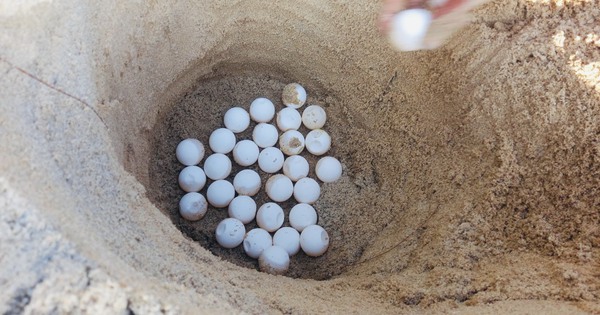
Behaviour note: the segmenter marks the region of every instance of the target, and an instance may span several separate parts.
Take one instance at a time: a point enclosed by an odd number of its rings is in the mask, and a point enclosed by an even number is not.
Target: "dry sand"
[[[600,49],[600,9],[597,1],[493,1],[478,9],[470,23],[438,51],[400,54],[391,50],[374,26],[378,3],[303,1],[277,3],[266,9],[262,1],[184,1],[172,4],[150,3],[96,4],[65,1],[0,4],[0,68],[2,75],[0,131],[0,293],[0,312],[77,312],[196,313],[200,312],[337,313],[600,313]],[[211,209],[206,219],[197,223],[184,222],[176,215],[178,166],[172,151],[185,136],[206,139],[228,108],[264,95],[278,101],[283,84],[296,81],[306,86],[310,101],[325,106],[329,119],[327,127],[334,139],[332,154],[342,160],[345,175],[339,182],[325,185],[317,206],[321,222],[330,232],[332,247],[319,259],[295,257],[289,277],[271,276],[254,270],[256,265],[238,250],[221,250],[213,243],[212,230],[225,211]]]

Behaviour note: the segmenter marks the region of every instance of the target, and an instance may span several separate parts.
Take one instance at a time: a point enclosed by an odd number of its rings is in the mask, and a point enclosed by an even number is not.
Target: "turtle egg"
[[[290,225],[298,231],[302,232],[307,226],[316,224],[318,219],[317,214],[315,210],[311,205],[305,203],[301,203],[294,206],[291,210],[289,214],[289,221]]]
[[[300,236],[300,244],[303,251],[309,256],[316,257],[322,255],[327,249],[329,245],[329,238],[328,234],[321,226],[317,225],[310,225],[305,228],[302,232]]]
[[[432,14],[430,11],[423,9],[409,9],[400,12],[393,17],[391,23],[391,30],[389,34],[389,38],[393,46],[398,49],[404,51],[411,51],[418,50],[423,48],[423,41],[427,33],[432,20]]]
[[[240,107],[233,107],[226,112],[224,116],[224,121],[225,127],[235,133],[240,133],[247,129],[250,123],[250,117],[247,111]]]
[[[302,116],[302,121],[305,126],[309,129],[318,129],[322,128],[325,124],[326,120],[326,114],[325,110],[321,107],[317,105],[310,105],[303,111]]]
[[[213,180],[218,180],[227,178],[231,172],[232,166],[230,159],[225,155],[220,153],[216,153],[211,155],[205,160],[204,165],[204,169],[205,175],[209,178]]]
[[[252,170],[241,170],[235,177],[234,176],[233,185],[238,194],[242,195],[253,196],[257,194],[260,189],[261,185],[261,179],[258,173]]]
[[[256,221],[258,226],[269,232],[274,232],[282,226],[284,219],[284,214],[283,210],[280,206],[273,202],[269,202],[261,206],[258,211],[256,217]]]
[[[273,245],[283,247],[281,248],[285,249],[289,256],[292,256],[298,253],[300,249],[300,235],[296,229],[289,227],[283,227],[277,231],[273,237]]]
[[[317,201],[320,195],[320,188],[319,184],[315,180],[311,178],[306,177],[297,181],[295,185],[293,194],[296,200],[300,203],[306,203],[311,204]]]
[[[266,192],[270,199],[276,202],[283,202],[289,199],[293,194],[293,184],[291,180],[286,176],[281,174],[277,174],[269,178],[266,183],[265,188]]]
[[[330,149],[331,145],[331,138],[327,132],[321,129],[315,129],[308,133],[305,140],[305,145],[307,150],[311,153],[315,155],[321,155],[325,153]]]
[[[218,208],[223,208],[227,207],[234,198],[235,192],[233,185],[229,182],[225,180],[218,180],[209,185],[207,192],[207,197],[208,201],[213,207]]]
[[[302,120],[300,113],[296,109],[289,107],[287,107],[278,112],[276,121],[278,127],[281,131],[296,130],[301,126]]]
[[[271,147],[275,145],[277,141],[279,135],[278,131],[276,127],[270,124],[264,123],[260,123],[254,127],[252,136],[253,140],[258,146],[262,148]]]
[[[337,181],[341,177],[342,173],[342,166],[338,159],[328,156],[320,159],[317,163],[315,169],[316,174],[319,179],[325,183],[329,183]]]
[[[227,248],[234,248],[241,244],[244,238],[246,232],[244,224],[240,220],[233,218],[227,218],[220,222],[217,227],[215,232],[217,241],[222,247]]]
[[[287,253],[282,247],[278,246],[271,246],[266,248],[259,257],[259,269],[264,272],[275,275],[282,275],[288,270],[290,261],[289,255]]]
[[[278,149],[274,147],[269,147],[262,150],[259,155],[258,162],[260,169],[267,173],[275,173],[279,171],[282,167],[284,162],[284,156],[282,152]]]
[[[287,155],[296,155],[301,153],[305,145],[305,141],[303,135],[299,131],[295,130],[288,130],[281,135],[279,139],[279,145],[282,152]]]
[[[203,144],[199,140],[190,138],[182,141],[177,145],[176,152],[176,156],[179,162],[184,165],[189,166],[195,165],[199,164],[204,156],[205,152]]]
[[[250,117],[255,121],[260,123],[264,123],[269,121],[273,119],[275,112],[275,107],[273,103],[269,99],[263,98],[257,98],[251,103],[250,108]]]
[[[180,173],[178,177],[178,182],[180,186],[184,191],[189,192],[196,192],[201,190],[205,185],[206,181],[206,177],[204,171],[200,167],[196,166],[186,166]]]
[[[243,246],[244,250],[249,257],[257,259],[262,253],[265,249],[271,247],[273,243],[271,235],[265,230],[260,228],[256,228],[249,231],[246,235],[243,242]]]
[[[303,157],[299,155],[293,155],[285,159],[283,166],[283,173],[293,181],[298,181],[298,180],[307,176],[309,172],[309,164],[307,160]]]
[[[226,154],[232,151],[236,143],[236,139],[234,133],[230,130],[226,128],[219,128],[212,132],[209,138],[209,145],[211,149],[214,153],[219,153]]]
[[[294,108],[299,108],[303,106],[306,102],[307,94],[304,88],[300,84],[296,83],[292,83],[285,86],[283,90],[282,96],[282,100],[285,105]]]
[[[238,142],[235,146],[233,150],[233,156],[234,160],[238,165],[243,166],[249,166],[253,164],[257,161],[259,153],[259,149],[255,142],[248,140],[243,140]]]
[[[179,203],[179,208],[181,216],[185,219],[191,221],[195,221],[199,220],[203,218],[207,211],[208,205],[206,200],[204,196],[196,192],[191,192],[184,195],[181,199]]]
[[[230,203],[228,209],[228,213],[230,217],[235,218],[241,221],[242,223],[247,224],[254,220],[256,213],[257,207],[255,201],[251,197],[247,196],[236,196]]]

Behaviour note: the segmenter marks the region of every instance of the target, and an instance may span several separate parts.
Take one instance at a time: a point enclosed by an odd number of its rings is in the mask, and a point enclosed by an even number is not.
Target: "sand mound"
[[[391,50],[373,27],[378,3],[300,1],[267,5],[263,2],[181,1],[176,3],[132,2],[107,5],[41,0],[0,5],[0,67],[2,75],[0,194],[0,310],[14,312],[86,311],[91,312],[274,312],[293,313],[369,311],[375,313],[426,312],[599,312],[600,180],[600,12],[595,1],[494,1],[477,10],[473,22],[437,51],[400,54]],[[332,246],[326,255],[317,259],[296,258],[288,278],[259,273],[240,251],[223,251],[215,247],[210,232],[224,213],[214,212],[198,226],[184,222],[175,214],[179,194],[175,180],[179,167],[172,153],[178,141],[186,137],[206,138],[232,104],[246,105],[259,95],[277,99],[284,83],[301,82],[310,94],[310,101],[324,105],[329,116],[328,129],[335,140],[332,153],[344,164],[344,176],[339,183],[325,185],[318,205],[320,221],[330,232]]]

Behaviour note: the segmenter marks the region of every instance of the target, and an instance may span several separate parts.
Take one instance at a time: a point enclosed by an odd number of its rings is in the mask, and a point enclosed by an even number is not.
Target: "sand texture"
[[[461,313],[468,314],[533,313],[555,314],[600,313],[600,9],[598,1],[520,0],[492,1],[476,9],[469,23],[438,50],[412,53],[394,52],[374,27],[379,3],[351,1],[279,1],[267,7],[259,0],[97,3],[73,0],[0,2],[0,259],[0,313],[69,313],[301,313]],[[342,161],[344,172],[340,181],[324,185],[316,209],[332,240],[330,249],[322,258],[294,257],[288,276],[272,276],[256,271],[256,262],[246,257],[241,248],[225,251],[214,244],[213,229],[227,211],[210,208],[206,218],[193,224],[178,217],[177,204],[183,193],[177,186],[178,164],[173,153],[179,140],[192,136],[206,142],[211,131],[221,126],[224,112],[233,105],[247,108],[255,97],[270,97],[280,109],[283,85],[298,81],[307,89],[309,102],[324,106],[328,116],[327,130],[333,137],[331,154]],[[449,16],[435,27],[448,31],[458,17]],[[449,32],[438,32],[431,41],[445,39]],[[267,199],[260,193],[259,205]]]

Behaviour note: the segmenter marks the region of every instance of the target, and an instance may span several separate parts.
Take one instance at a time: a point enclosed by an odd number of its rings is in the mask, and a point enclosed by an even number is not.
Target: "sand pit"
[[[152,2],[99,5],[60,0],[0,4],[0,68],[2,72],[0,206],[0,312],[191,313],[208,312],[329,313],[599,313],[600,177],[600,12],[595,1],[493,1],[476,11],[472,22],[438,51],[399,54],[391,50],[374,26],[378,3],[304,1],[274,4],[267,8],[261,1],[183,1],[167,4]],[[318,206],[321,223],[329,230],[333,246],[319,259],[295,258],[288,277],[263,274],[240,250],[225,251],[216,247],[210,233],[224,212],[215,212],[194,226],[175,215],[180,192],[175,179],[180,168],[173,154],[176,144],[185,137],[206,138],[233,104],[245,105],[258,96],[277,98],[284,84],[298,81],[306,87],[310,100],[326,107],[329,130],[335,140],[332,152],[344,164],[344,175],[338,183],[325,185]]]

